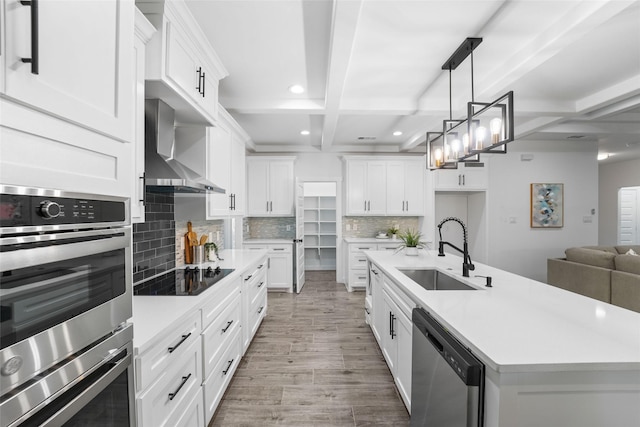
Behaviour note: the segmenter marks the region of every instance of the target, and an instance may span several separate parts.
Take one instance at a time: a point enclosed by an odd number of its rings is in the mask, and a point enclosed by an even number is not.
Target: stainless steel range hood
[[[147,99],[145,103],[145,184],[148,190],[159,192],[190,193],[204,193],[208,192],[225,193],[224,189],[207,180],[187,166],[176,159],[176,155],[174,123],[175,111],[160,99]]]

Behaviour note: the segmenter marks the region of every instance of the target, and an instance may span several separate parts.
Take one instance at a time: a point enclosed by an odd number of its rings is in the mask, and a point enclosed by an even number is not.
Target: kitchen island
[[[364,252],[373,268],[382,275],[383,280],[371,282],[373,287],[380,283],[392,286],[409,307],[421,307],[430,314],[485,364],[485,426],[581,426],[631,426],[640,424],[640,314],[478,263],[468,278],[462,277],[462,258],[449,254],[439,258],[436,252],[423,250],[419,256],[405,256],[404,252],[394,253],[371,251]],[[430,269],[437,269],[477,289],[468,291],[452,290],[426,290],[402,273],[400,269]],[[492,276],[492,288],[485,287],[486,278],[474,276]],[[376,300],[373,301],[374,320],[370,323],[375,332]],[[371,289],[375,299],[377,289]]]

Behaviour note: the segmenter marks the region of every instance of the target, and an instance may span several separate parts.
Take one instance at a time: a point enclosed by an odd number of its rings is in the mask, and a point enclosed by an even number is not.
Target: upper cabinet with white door
[[[249,136],[221,106],[219,106],[219,122],[217,126],[208,128],[207,155],[207,179],[226,190],[226,194],[211,193],[207,194],[207,217],[214,217],[232,215],[243,215],[245,203],[245,141],[249,140]]]
[[[3,95],[35,109],[40,110],[126,142],[131,142],[134,134],[132,45],[134,37],[134,6],[131,1],[121,0],[98,2],[68,1],[32,1],[25,4],[18,0],[3,1],[6,26],[5,54],[5,84]]]
[[[154,97],[162,99],[176,111],[176,121],[184,123],[214,125],[218,115],[218,82],[229,74],[203,33],[183,0],[136,0],[136,4],[158,31],[147,46],[147,98]]]
[[[398,160],[388,161],[386,174],[387,178],[387,186],[386,190],[387,202],[387,215],[408,216],[417,216],[424,215],[424,182],[426,171],[424,162],[422,158],[407,160]]]
[[[488,176],[487,168],[484,163],[459,163],[457,169],[441,169],[433,171],[434,177],[434,189],[437,191],[464,191],[483,190],[487,188]]]
[[[5,184],[52,188],[74,191],[130,196],[132,176],[131,147],[135,137],[134,3],[129,0],[117,0],[100,2],[72,1],[33,1],[5,0],[0,3],[3,18],[0,39],[2,78],[0,85],[0,181]]]
[[[347,210],[346,215],[384,215],[386,212],[386,162],[378,160],[346,160],[346,191],[345,193]]]
[[[401,216],[419,216],[424,215],[424,190],[425,172],[424,159],[420,157],[376,157],[346,156],[345,161],[345,194],[346,216],[382,216],[386,215]]]
[[[247,216],[257,217],[274,216],[294,216],[294,163],[295,157],[285,157],[249,156],[246,161],[247,173]]]

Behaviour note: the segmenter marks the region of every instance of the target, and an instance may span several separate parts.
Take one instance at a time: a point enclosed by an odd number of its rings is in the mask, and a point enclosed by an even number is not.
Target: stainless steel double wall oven
[[[132,315],[132,257],[128,199],[12,186],[0,186],[0,317],[0,426],[133,426],[135,422],[132,359],[132,325],[126,322]]]

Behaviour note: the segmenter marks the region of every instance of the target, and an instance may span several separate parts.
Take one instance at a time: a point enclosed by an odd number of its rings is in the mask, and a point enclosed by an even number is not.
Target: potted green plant
[[[394,240],[397,239],[397,234],[399,231],[399,229],[397,227],[393,226],[387,230],[387,235]]]
[[[425,243],[421,240],[422,236],[421,232],[409,229],[404,232],[399,234],[399,237],[402,242],[398,250],[405,249],[405,254],[411,256],[418,256],[418,249],[421,249],[425,247]]]

